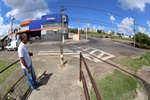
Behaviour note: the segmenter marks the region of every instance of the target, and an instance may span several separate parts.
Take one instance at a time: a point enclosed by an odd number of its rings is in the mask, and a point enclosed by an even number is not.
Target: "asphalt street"
[[[65,67],[61,67],[60,64],[60,47],[62,43],[62,41],[55,41],[51,42],[49,41],[41,42],[37,42],[33,41],[33,44],[27,44],[28,48],[28,50],[33,52],[34,56],[32,58],[33,64],[35,67],[36,72],[37,76],[39,76],[44,72],[45,72],[43,78],[40,79],[41,83],[45,84],[40,87],[40,91],[33,91],[29,97],[28,99],[31,100],[38,100],[36,99],[47,100],[48,100],[49,97],[51,100],[84,100],[84,94],[83,89],[78,77],[79,77],[79,52],[81,52],[81,50],[85,51],[104,60],[108,60],[115,59],[121,57],[128,57],[137,56],[148,50],[144,50],[132,47],[126,45],[113,42],[109,39],[98,39],[88,38],[88,40],[83,39],[79,41],[71,40],[73,39],[65,40],[64,49],[63,47],[64,54],[64,58],[66,62]],[[110,65],[104,63],[99,60],[92,58],[84,53],[83,54],[84,57],[87,58],[87,62],[91,71],[95,70],[96,71],[100,71],[97,76],[94,77],[100,78],[107,74],[112,72],[115,68],[110,67]],[[18,60],[18,55],[16,51],[9,51],[3,50],[5,51],[0,51],[0,60],[5,60],[11,62]],[[88,81],[88,87],[90,87],[91,86],[89,80]],[[105,68],[102,67],[105,66]]]

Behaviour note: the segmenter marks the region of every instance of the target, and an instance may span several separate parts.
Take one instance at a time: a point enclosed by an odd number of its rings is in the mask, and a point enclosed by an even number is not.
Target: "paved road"
[[[128,46],[112,42],[109,40],[97,40],[90,38],[88,39],[90,40],[85,40],[77,41],[67,40],[65,45],[64,46],[64,52],[67,52],[76,53],[78,54],[72,55],[64,55],[65,61],[67,62],[65,67],[60,67],[59,62],[60,64],[59,52],[58,56],[52,56],[52,52],[58,52],[60,51],[61,40],[60,42],[38,42],[31,44],[27,44],[29,51],[33,51],[34,52],[34,56],[32,57],[33,63],[33,65],[39,70],[36,70],[37,75],[39,76],[44,72],[45,72],[40,80],[40,81],[43,85],[40,87],[40,91],[33,91],[29,97],[28,99],[31,100],[38,100],[36,99],[46,100],[50,99],[51,100],[84,100],[83,89],[81,85],[78,81],[79,75],[79,57],[78,52],[81,51],[78,49],[81,49],[104,60],[113,59],[124,56],[136,56],[144,52],[146,50],[142,50]],[[90,67],[91,72],[96,71],[96,78],[100,78],[104,76],[108,73],[112,73],[115,68],[109,67],[109,65],[105,64],[104,63],[97,60],[98,59],[93,59],[85,54],[83,55],[87,58],[87,62]],[[17,52],[11,51],[10,52],[6,51],[1,51],[0,54],[0,59],[4,59],[5,58],[10,61],[16,60],[18,59]],[[53,51],[48,54],[46,55],[38,55],[42,52],[41,51],[46,53],[50,51]],[[88,85],[90,88],[90,83],[88,79]],[[103,66],[98,66],[101,64]],[[105,66],[105,68],[102,67]],[[94,61],[95,63],[92,62]]]
[[[107,39],[97,39],[89,38],[89,42],[86,43],[74,44],[76,46],[87,46],[95,48],[100,50],[111,54],[116,56],[117,57],[128,56],[132,57],[130,56],[135,56],[139,55],[147,50],[144,50],[136,48],[126,45],[114,42],[112,42],[109,38]]]

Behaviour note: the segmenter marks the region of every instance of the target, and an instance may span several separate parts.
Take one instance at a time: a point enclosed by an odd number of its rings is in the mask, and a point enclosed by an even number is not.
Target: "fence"
[[[84,91],[85,92],[85,96],[86,100],[90,100],[90,98],[86,83],[85,77],[84,76],[84,72],[82,70],[82,60],[84,64],[87,71],[89,77],[92,85],[97,98],[97,100],[102,100],[97,88],[93,78],[87,65],[83,56],[81,52],[80,53],[80,67],[79,78],[80,82],[82,79]]]
[[[30,87],[29,89],[28,85],[25,80],[26,80],[24,76],[25,76],[24,74],[20,76],[19,74],[18,76],[18,73],[13,73],[17,75],[13,75],[18,77],[16,79],[16,80],[9,77],[7,80],[6,78],[7,82],[5,82],[1,85],[4,85],[6,87],[10,87],[7,89],[2,91],[2,94],[0,94],[0,100],[15,100],[17,99],[24,100],[29,93],[30,91]],[[5,68],[4,69],[0,71],[0,75],[6,71],[14,65],[20,61],[18,60],[16,61]],[[15,80],[15,82],[12,82],[12,80]],[[10,85],[8,86],[5,85]]]

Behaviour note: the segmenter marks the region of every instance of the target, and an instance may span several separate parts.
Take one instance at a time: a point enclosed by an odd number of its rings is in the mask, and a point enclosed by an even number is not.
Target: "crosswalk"
[[[115,57],[115,56],[109,53],[103,51],[96,48],[95,48],[88,46],[77,46],[79,47],[75,46],[72,48],[71,48],[72,50],[68,49],[64,49],[64,53],[63,51],[64,56],[66,55],[70,55],[74,57],[77,57],[79,60],[79,55],[81,51],[84,57],[85,58],[95,62],[101,62],[103,59],[104,61]],[[49,55],[54,56],[58,56],[60,55],[60,51],[54,50],[56,51],[40,51],[39,50],[38,55],[42,55],[44,56]],[[72,51],[73,49],[75,51]]]
[[[83,55],[84,57],[85,58],[95,62],[101,62],[101,60],[99,59],[106,60],[107,60],[111,58],[114,58],[115,56],[111,54],[98,49],[88,46],[82,46],[78,47],[74,47],[80,49],[76,52],[82,52]],[[85,53],[86,52],[90,53],[89,54]],[[80,57],[78,56],[73,56],[76,57]],[[96,57],[93,57],[94,55]],[[83,52],[81,51],[85,51]],[[91,56],[92,54],[93,56]]]

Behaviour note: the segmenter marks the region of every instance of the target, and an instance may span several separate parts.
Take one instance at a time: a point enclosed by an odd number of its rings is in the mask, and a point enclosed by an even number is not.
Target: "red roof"
[[[29,24],[31,20],[29,20],[22,22],[20,25],[20,26],[29,25]]]

